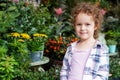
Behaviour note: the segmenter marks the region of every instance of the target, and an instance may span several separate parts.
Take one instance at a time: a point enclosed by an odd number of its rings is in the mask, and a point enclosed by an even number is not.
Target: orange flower
[[[60,35],[59,41],[62,42],[62,37]]]

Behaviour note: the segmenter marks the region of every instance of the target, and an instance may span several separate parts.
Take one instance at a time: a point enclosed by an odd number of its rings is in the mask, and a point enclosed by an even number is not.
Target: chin
[[[79,38],[82,40],[87,40],[89,38]]]
[[[80,38],[86,39],[90,37],[87,36],[80,36]]]

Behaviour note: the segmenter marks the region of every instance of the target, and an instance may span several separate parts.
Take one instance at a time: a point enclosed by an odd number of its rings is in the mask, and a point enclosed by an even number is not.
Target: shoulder
[[[68,50],[70,48],[72,48],[76,45],[78,41],[76,41],[72,43],[68,46]]]
[[[97,41],[96,45],[97,43],[97,46],[100,45],[100,47],[104,49],[108,49],[107,45],[102,43],[103,42]]]
[[[72,50],[73,50],[78,41],[76,41],[70,44],[69,45],[67,48],[67,52],[65,53],[70,54],[72,54]]]
[[[108,49],[109,50],[106,44],[101,43],[103,42],[97,41],[95,46],[98,50],[98,48],[107,53],[108,53]]]

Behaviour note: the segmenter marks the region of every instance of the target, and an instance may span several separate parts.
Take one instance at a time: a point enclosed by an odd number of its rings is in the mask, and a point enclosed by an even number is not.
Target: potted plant
[[[107,42],[108,45],[116,45],[117,43],[118,42],[114,39],[108,39]]]
[[[29,70],[30,70],[30,61],[31,63],[30,59],[30,55],[28,54],[30,54],[28,50],[27,41],[32,38],[26,33],[22,33],[14,32],[13,33],[9,33],[7,36],[7,40],[6,38],[7,42],[7,44],[8,50],[6,55],[10,56],[8,55],[10,55],[14,58],[17,63],[18,64],[14,66],[16,67],[13,67],[12,68],[14,68],[14,72],[15,72],[14,75],[15,80],[19,79],[22,80],[26,78]],[[11,79],[4,79],[7,80],[13,80]],[[10,64],[12,65],[11,61]],[[3,64],[5,64],[4,61]],[[10,69],[11,67],[10,65]]]
[[[30,54],[33,62],[37,61],[41,61],[39,60],[42,59],[44,51],[44,49],[45,45],[44,45],[46,42],[48,38],[49,37],[45,34],[35,33],[36,34],[32,34],[30,39],[27,41],[28,49],[29,50],[31,54]]]
[[[119,32],[114,32],[116,31],[109,30],[108,32],[107,30],[105,37],[107,41],[107,44],[109,48],[109,52],[111,53],[115,53],[117,44],[117,40],[119,36]]]
[[[114,39],[110,39],[108,40],[107,41],[108,46],[109,50],[109,53],[115,53],[116,51],[117,41]]]
[[[24,35],[24,36],[20,34],[22,33],[14,32],[12,33],[10,33],[6,34],[7,45],[8,49],[9,55],[19,56],[22,55],[28,55],[29,52],[27,48],[27,43],[26,45],[25,38],[26,40],[30,38],[29,37],[28,35]],[[16,55],[16,53],[17,53],[17,54]],[[24,57],[25,57],[26,56],[24,56]],[[17,57],[17,59],[18,59],[18,58]]]

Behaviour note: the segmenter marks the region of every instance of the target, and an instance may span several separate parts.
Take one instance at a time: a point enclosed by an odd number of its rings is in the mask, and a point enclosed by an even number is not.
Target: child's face
[[[95,39],[94,38],[93,35],[94,37],[94,32],[96,28],[95,25],[95,21],[94,21],[92,16],[82,13],[79,13],[77,17],[76,16],[75,29],[76,33],[78,37],[80,37],[81,40],[91,39]]]

